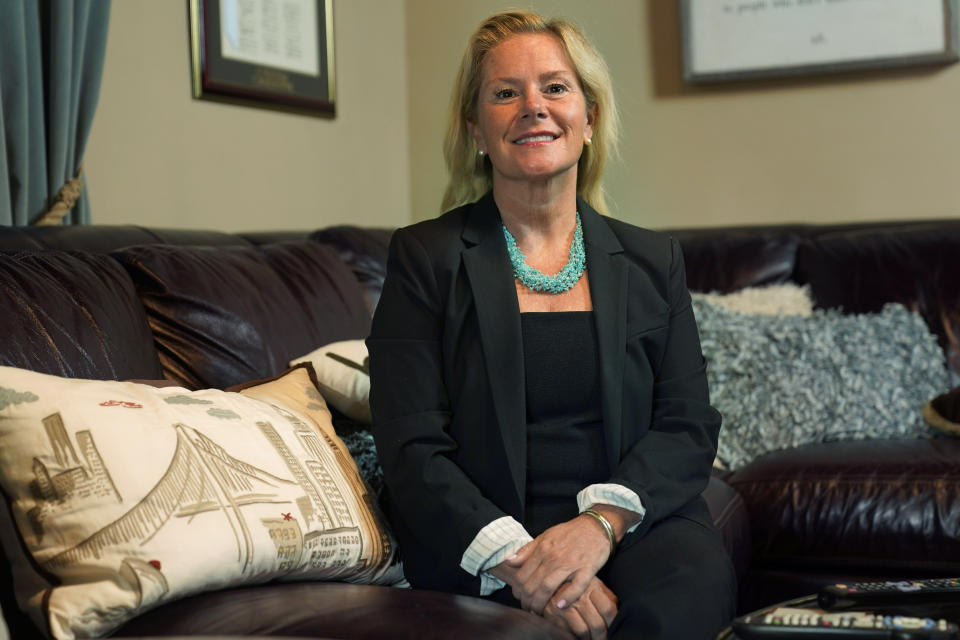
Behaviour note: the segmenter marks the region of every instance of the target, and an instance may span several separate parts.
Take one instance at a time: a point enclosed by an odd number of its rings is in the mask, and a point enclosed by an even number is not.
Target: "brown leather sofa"
[[[170,379],[189,388],[221,388],[281,373],[289,360],[331,341],[364,337],[382,285],[389,230],[334,226],[314,232],[264,232],[243,234],[134,227],[91,226],[67,228],[1,228],[0,241],[0,363],[69,377],[103,379]],[[740,609],[745,610],[812,590],[823,583],[840,579],[960,574],[960,510],[955,506],[960,487],[960,447],[951,439],[817,444],[767,455],[735,473],[713,477],[705,495],[741,576]],[[852,312],[878,310],[884,302],[897,301],[919,311],[939,338],[955,373],[960,373],[960,221],[942,221],[831,226],[784,226],[676,230],[685,252],[689,284],[695,290],[731,291],[747,286],[791,281],[810,284],[816,303]],[[568,637],[536,617],[483,600],[423,591],[331,583],[284,583],[225,590],[174,601],[125,624],[115,636],[249,635],[342,638],[531,638]],[[31,638],[39,633],[16,607],[6,561],[0,558],[0,601],[13,638]],[[340,416],[337,428],[358,428]]]
[[[273,376],[285,370],[289,361],[331,341],[366,337],[375,287],[357,277],[335,249],[309,238],[309,233],[267,233],[243,235],[213,232],[91,226],[68,228],[0,228],[0,364],[74,378],[159,381],[166,378],[190,389],[219,388]],[[339,639],[460,638],[570,639],[571,635],[534,615],[482,599],[419,590],[329,582],[286,582],[227,589],[177,600],[136,617],[115,632],[114,637],[287,636]],[[17,607],[6,550],[0,562],[0,603],[12,637],[18,640],[45,637]],[[389,232],[355,232],[378,255],[385,253]],[[367,258],[360,247],[350,260],[362,274]]]

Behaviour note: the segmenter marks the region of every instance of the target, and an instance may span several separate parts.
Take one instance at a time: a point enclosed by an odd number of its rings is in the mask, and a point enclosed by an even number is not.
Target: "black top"
[[[605,460],[602,426],[600,370],[593,312],[521,313],[525,373],[527,420],[527,493],[524,525],[534,537],[547,528],[577,515],[576,494],[587,485],[607,481],[609,474]]]

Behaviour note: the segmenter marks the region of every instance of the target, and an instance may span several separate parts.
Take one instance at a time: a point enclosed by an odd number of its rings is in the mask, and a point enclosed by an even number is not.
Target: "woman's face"
[[[502,42],[489,52],[484,60],[482,82],[478,98],[476,122],[468,122],[468,127],[476,142],[478,149],[488,154],[493,167],[494,183],[505,180],[539,182],[567,174],[576,181],[577,163],[581,155],[585,139],[590,138],[593,132],[593,113],[588,113],[585,98],[571,63],[559,39],[554,34],[519,34]]]

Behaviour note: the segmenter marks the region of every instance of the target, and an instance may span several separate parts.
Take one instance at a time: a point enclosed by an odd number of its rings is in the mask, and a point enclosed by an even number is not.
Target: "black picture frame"
[[[333,0],[215,0],[188,0],[193,98],[278,110],[320,117],[335,117],[336,109],[333,22]],[[303,17],[313,11],[314,16]]]

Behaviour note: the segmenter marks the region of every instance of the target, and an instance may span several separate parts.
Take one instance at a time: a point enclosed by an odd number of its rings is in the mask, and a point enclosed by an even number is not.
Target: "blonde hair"
[[[472,35],[462,59],[453,88],[444,145],[444,156],[449,174],[449,180],[442,202],[442,211],[477,200],[492,187],[492,166],[487,157],[480,157],[466,123],[477,121],[477,106],[485,57],[494,47],[513,36],[531,33],[549,33],[558,37],[572,63],[584,94],[587,110],[595,113],[591,145],[585,145],[578,163],[577,190],[579,195],[598,211],[607,212],[602,181],[603,173],[608,159],[617,153],[619,123],[609,71],[604,60],[582,32],[570,22],[560,19],[546,20],[537,14],[521,10],[508,10],[489,16]]]

